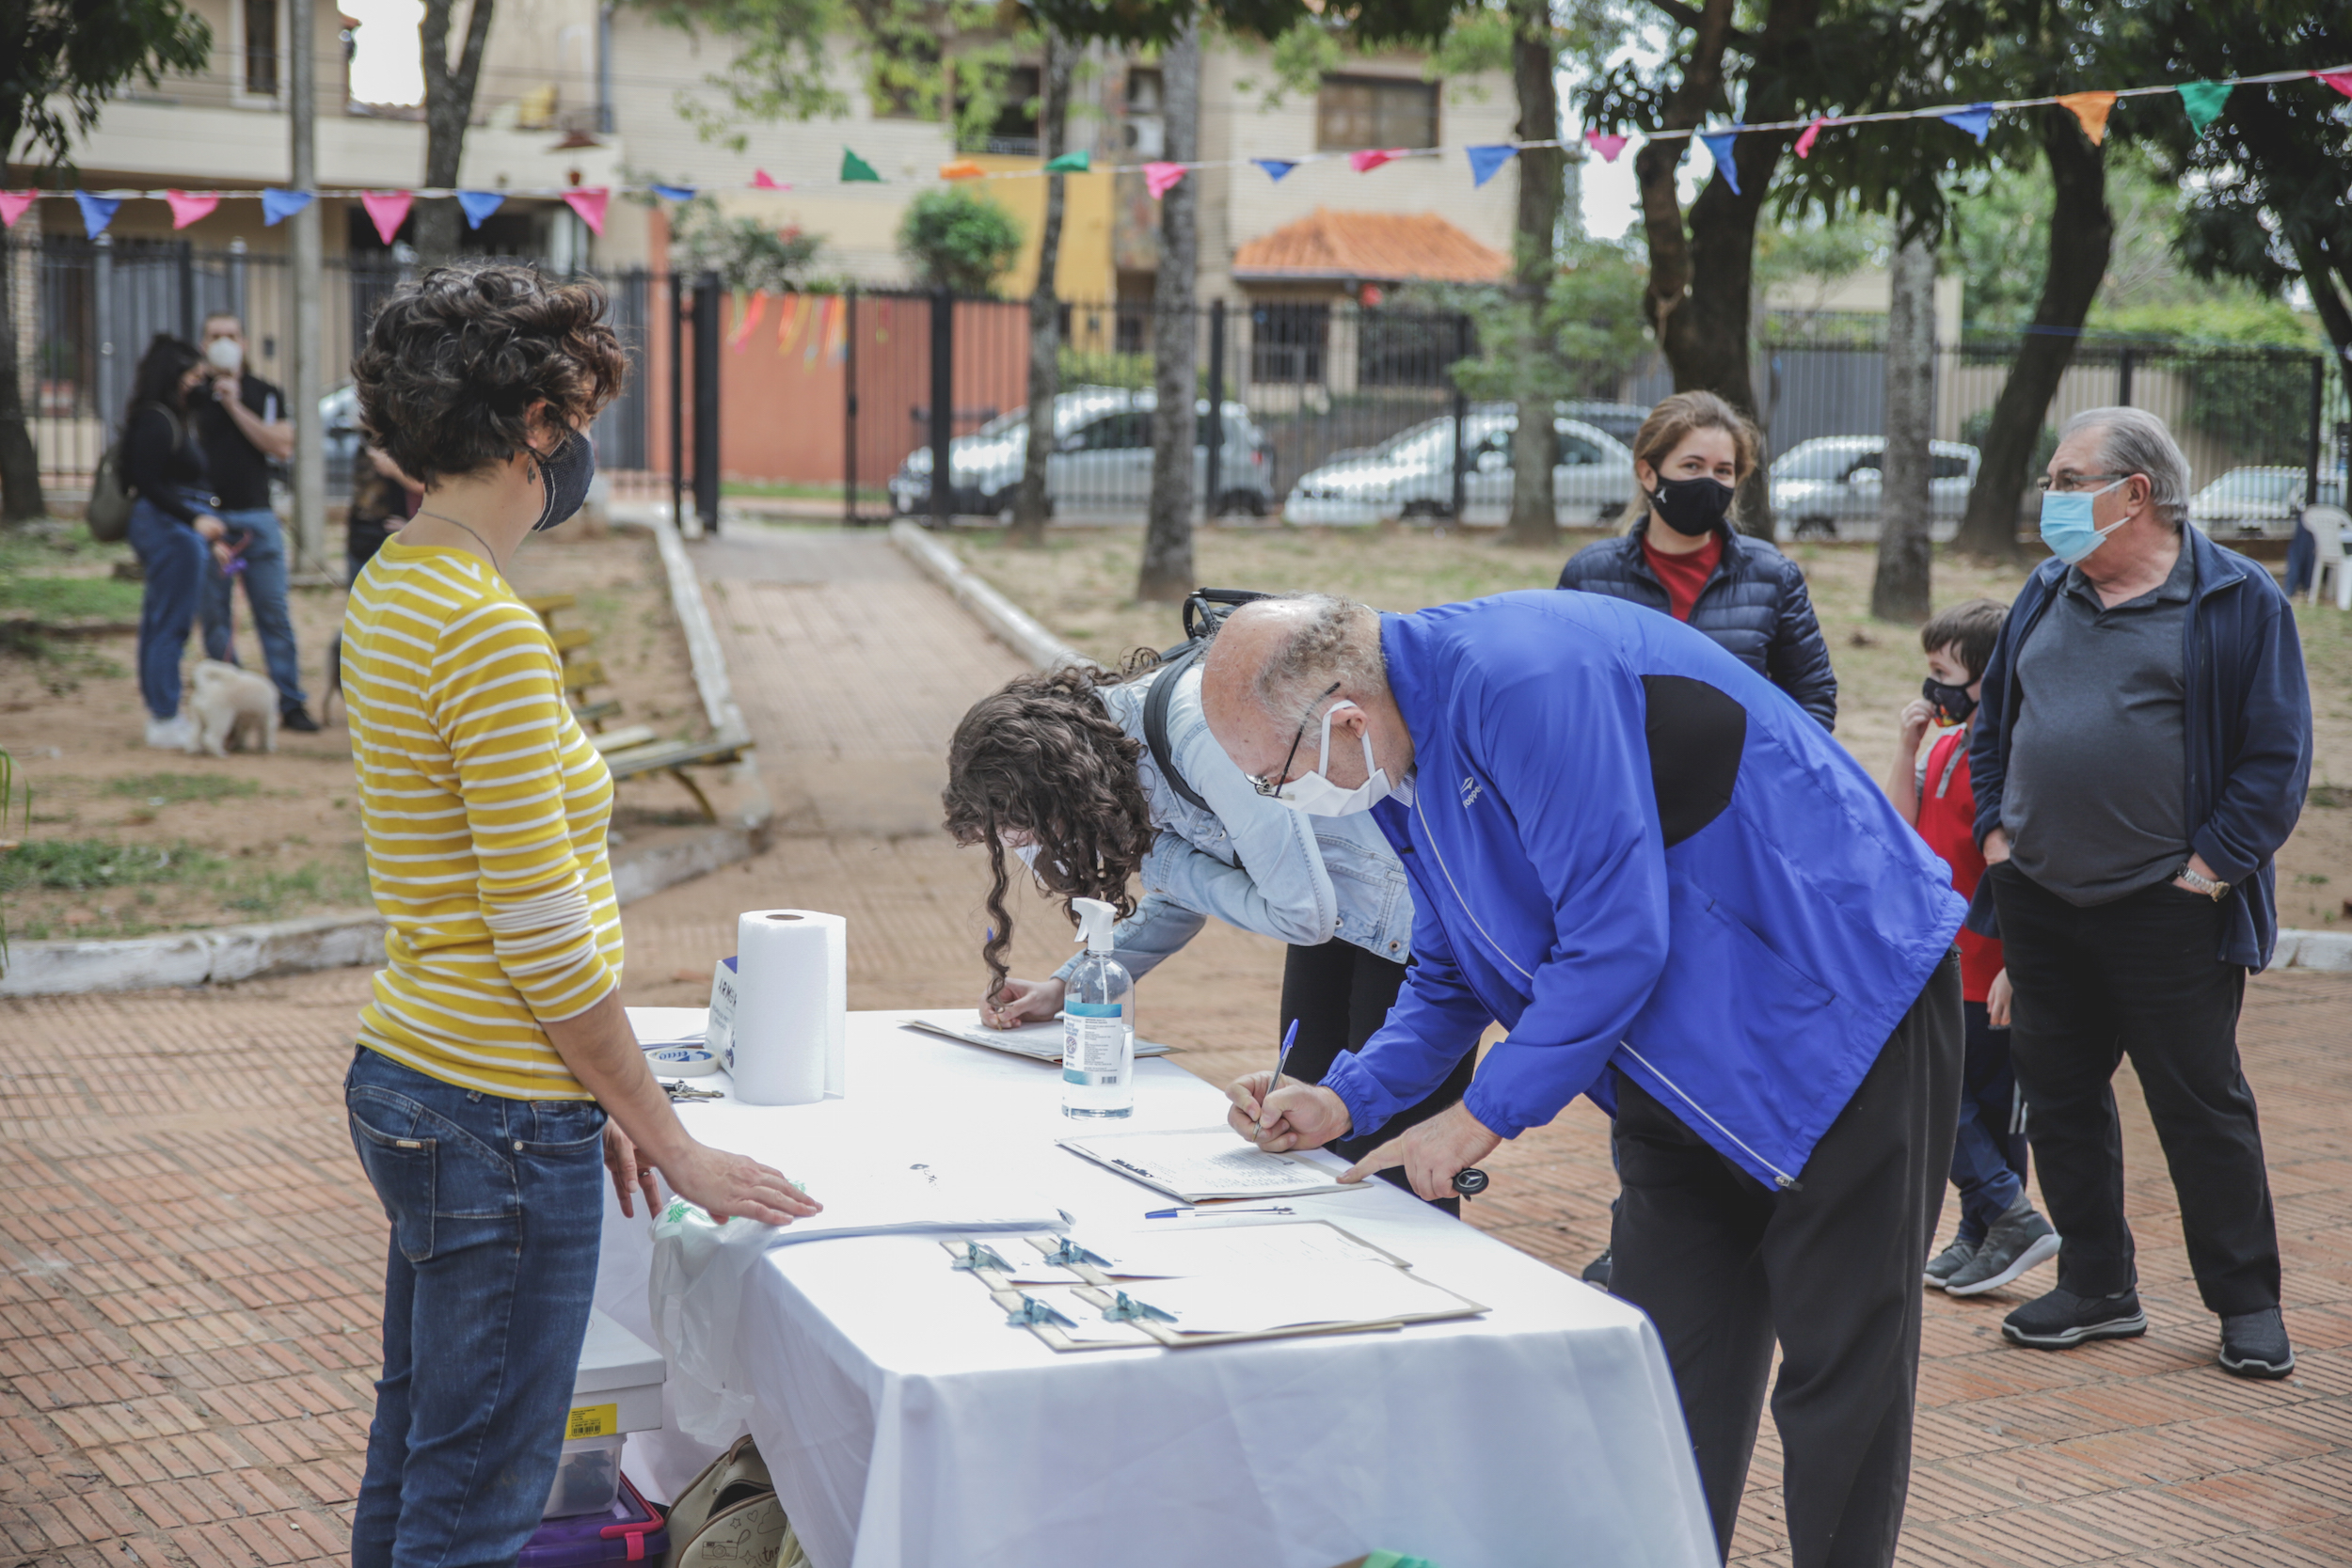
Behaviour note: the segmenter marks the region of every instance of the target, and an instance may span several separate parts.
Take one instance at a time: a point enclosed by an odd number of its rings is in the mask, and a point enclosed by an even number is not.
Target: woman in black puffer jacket
[[[1629,507],[1626,534],[1584,547],[1565,565],[1558,587],[1615,595],[1673,615],[1702,632],[1783,689],[1827,729],[1835,726],[1837,685],[1801,569],[1768,542],[1740,534],[1732,525],[1735,490],[1758,465],[1758,442],[1753,427],[1726,402],[1711,392],[1677,393],[1657,404],[1635,436],[1634,476],[1642,495]]]

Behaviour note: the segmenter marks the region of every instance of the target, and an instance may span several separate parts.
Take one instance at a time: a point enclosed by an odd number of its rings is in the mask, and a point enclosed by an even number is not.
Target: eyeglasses
[[[1271,798],[1277,796],[1279,790],[1289,780],[1290,768],[1302,743],[1305,730],[1315,717],[1314,709],[1341,689],[1342,682],[1335,681],[1309,705],[1307,713],[1301,721],[1280,769],[1273,775],[1249,775],[1249,782],[1260,796]]]
[[[2097,481],[2119,482],[2135,476],[2116,473],[2080,474],[2061,472],[2056,483],[2046,475],[2040,477],[2036,482],[2038,492],[2047,494],[2056,489],[2061,493],[2082,487]]]

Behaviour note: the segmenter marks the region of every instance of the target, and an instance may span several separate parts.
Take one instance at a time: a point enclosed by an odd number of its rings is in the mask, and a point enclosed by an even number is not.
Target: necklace
[[[421,508],[417,515],[448,522],[467,532],[481,544],[494,569],[502,575],[502,570],[495,552],[484,538],[469,525],[451,515]]]

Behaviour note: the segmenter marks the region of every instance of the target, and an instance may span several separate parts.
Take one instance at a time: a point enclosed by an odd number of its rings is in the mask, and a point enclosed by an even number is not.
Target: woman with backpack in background
[[[1016,857],[1052,896],[1099,898],[1119,910],[1118,959],[1137,980],[1199,933],[1208,917],[1289,943],[1281,996],[1281,1032],[1299,1024],[1284,1075],[1314,1084],[1342,1051],[1357,1051],[1382,1023],[1406,976],[1414,911],[1406,875],[1370,816],[1313,816],[1258,791],[1211,736],[1200,706],[1199,660],[1136,652],[1123,673],[1073,667],[1022,674],[969,709],[951,740],[946,824],[958,842],[988,848],[993,882],[986,903],[993,928],[982,954],[993,974],[980,1015],[996,1029],[1055,1018],[1073,959],[1043,981],[1009,977],[1004,960],[1014,925],[1005,897]],[[1352,1159],[1459,1100],[1472,1074],[1469,1058],[1435,1092],[1357,1148],[1345,1138],[1329,1147]],[[1144,890],[1138,902],[1128,888],[1136,877]]]
[[[202,451],[193,436],[187,398],[211,373],[206,358],[192,343],[159,333],[137,364],[116,463],[120,483],[133,497],[127,536],[143,567],[144,582],[137,656],[140,690],[149,713],[144,738],[149,747],[176,751],[190,750],[193,728],[180,710],[182,657],[199,607],[206,573],[205,551],[209,546],[225,558],[227,529],[210,494]]]

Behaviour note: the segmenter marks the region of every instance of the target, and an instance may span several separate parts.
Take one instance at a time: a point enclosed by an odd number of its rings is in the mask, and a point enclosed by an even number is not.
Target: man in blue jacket
[[[1262,790],[1323,816],[1372,809],[1415,885],[1414,968],[1386,1026],[1316,1085],[1268,1090],[1266,1074],[1232,1085],[1235,1129],[1278,1150],[1374,1132],[1454,1069],[1495,1020],[1510,1032],[1483,1060],[1462,1102],[1359,1160],[1350,1178],[1401,1165],[1422,1196],[1444,1195],[1456,1172],[1586,1093],[1613,1113],[1625,1198],[1614,1227],[1615,1291],[1651,1314],[1673,1367],[1720,1544],[1730,1542],[1777,1339],[1785,1361],[1773,1400],[1796,1564],[1890,1562],[1906,1492],[1921,1308],[1917,1275],[1932,1238],[1956,1121],[1963,1022],[1952,939],[1963,911],[1941,866],[1843,748],[1763,678],[1689,626],[1617,599],[1533,591],[1399,616],[1316,594],[1267,601],[1236,611],[1208,656],[1202,696],[1212,733]]]
[[[2003,1332],[2011,1342],[2050,1350],[2145,1333],[2123,1198],[2120,1126],[2109,1082],[2122,1056],[2131,1057],[2171,1170],[2190,1263],[2206,1307],[2221,1318],[2220,1366],[2241,1377],[2284,1378],[2295,1361],[2280,1313],[2280,1256],[2253,1098],[2239,1063],[2234,1032],[2247,974],[2268,964],[2276,936],[2273,855],[2296,827],[2313,750],[2309,691],[2292,610],[2266,571],[2186,527],[2189,467],[2161,420],[2141,409],[2090,409],[2070,420],[2047,466],[2041,531],[2054,552],[2016,598],[1987,667],[1970,762],[1979,839],[1988,863],[1973,924],[1982,926],[1989,888],[2014,993],[2012,1055],[2047,1210],[2063,1237],[2057,1289],[2010,1313]]]

